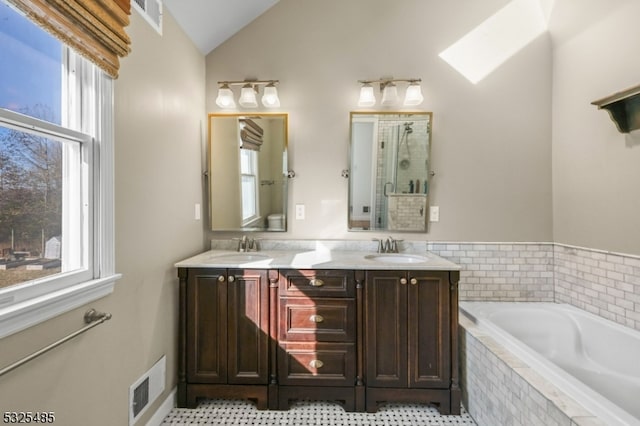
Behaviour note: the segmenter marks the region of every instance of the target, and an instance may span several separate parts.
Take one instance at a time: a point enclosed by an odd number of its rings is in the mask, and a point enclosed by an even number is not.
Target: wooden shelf
[[[608,111],[618,130],[622,133],[628,133],[634,130],[640,129],[640,85],[638,85],[593,102],[590,104],[598,106],[599,109],[604,109]]]

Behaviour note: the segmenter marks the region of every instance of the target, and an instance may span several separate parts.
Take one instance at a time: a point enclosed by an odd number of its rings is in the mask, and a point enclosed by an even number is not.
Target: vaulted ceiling
[[[275,4],[279,0],[164,0],[164,6],[176,20],[180,26],[203,54],[206,55]]]

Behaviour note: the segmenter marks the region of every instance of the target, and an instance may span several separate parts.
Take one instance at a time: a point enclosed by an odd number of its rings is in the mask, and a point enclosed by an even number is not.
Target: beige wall
[[[421,77],[425,101],[419,108],[433,112],[433,166],[437,174],[432,184],[431,202],[440,207],[440,222],[432,224],[429,234],[397,234],[406,239],[483,241],[550,241],[552,237],[551,206],[551,47],[548,35],[544,34],[518,52],[482,82],[473,85],[439,58],[438,54],[507,4],[508,0],[465,0],[451,1],[427,0],[323,0],[282,0],[206,57],[207,107],[209,112],[221,112],[215,104],[216,81],[255,78],[280,80],[281,111],[289,113],[290,162],[297,175],[290,183],[289,231],[283,238],[342,238],[369,239],[374,234],[347,232],[347,180],[341,177],[341,171],[348,167],[349,111],[357,109],[358,80],[393,76],[397,78]],[[291,217],[295,203],[306,204],[306,221],[297,221]],[[211,233],[212,238],[223,234]]]
[[[115,190],[116,214],[116,265],[123,278],[117,283],[113,294],[89,306],[112,313],[114,318],[0,379],[0,407],[4,410],[55,411],[56,424],[68,426],[118,426],[128,424],[128,387],[163,355],[167,355],[168,381],[163,400],[176,383],[177,280],[173,262],[203,250],[203,222],[194,220],[194,204],[202,201],[201,168],[202,121],[204,117],[204,58],[184,35],[170,16],[165,14],[163,38],[159,36],[133,11],[131,26],[127,29],[133,40],[133,51],[122,63],[120,76],[115,85],[116,146],[115,152],[116,172]],[[83,326],[84,307],[15,335],[1,339],[0,365],[4,366]]]
[[[589,0],[583,4],[564,0],[551,20],[554,37],[553,74],[553,204],[554,238],[557,242],[640,255],[640,226],[638,220],[640,209],[640,131],[625,135],[618,132],[608,113],[589,103],[640,83],[640,58],[638,54],[640,35],[637,19],[640,14],[640,2],[633,0]]]
[[[165,353],[168,357],[167,392],[175,386],[177,295],[174,262],[202,250],[212,233],[203,232],[204,223],[194,220],[194,204],[202,201],[202,148],[206,134],[205,112],[219,112],[214,102],[217,80],[251,77],[280,79],[281,111],[290,113],[290,159],[297,176],[290,184],[289,214],[297,202],[306,204],[307,220],[290,220],[290,231],[281,237],[310,238],[368,238],[375,235],[346,232],[347,182],[339,173],[347,167],[349,111],[357,108],[358,80],[386,76],[422,78],[426,101],[420,108],[434,112],[433,163],[438,174],[433,183],[432,201],[441,207],[441,219],[425,237],[430,240],[502,241],[555,241],[640,254],[640,229],[634,220],[640,198],[638,189],[640,144],[637,136],[619,135],[607,114],[588,104],[593,100],[638,83],[639,60],[637,52],[639,4],[634,0],[589,0],[586,15],[571,10],[568,0],[558,0],[557,22],[572,24],[554,26],[553,87],[551,39],[545,34],[524,48],[483,81],[474,86],[438,58],[437,54],[506,4],[508,0],[460,0],[453,2],[430,0],[283,0],[206,58],[206,62],[166,12],[163,38],[157,35],[134,11],[128,31],[133,40],[133,51],[123,62],[116,88],[116,248],[118,272],[124,273],[113,295],[90,305],[113,314],[112,320],[0,379],[0,408],[7,410],[53,410],[60,425],[126,425],[128,386]],[[2,340],[0,362],[3,366],[82,326],[84,307]],[[551,169],[551,92],[553,96],[553,183]],[[402,238],[424,239],[426,234],[410,234]]]

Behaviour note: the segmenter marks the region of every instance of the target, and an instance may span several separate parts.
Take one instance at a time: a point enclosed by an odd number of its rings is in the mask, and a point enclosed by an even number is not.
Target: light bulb
[[[376,101],[373,88],[370,83],[364,83],[360,90],[360,94],[358,102],[358,106],[365,107],[370,107],[375,105]]]
[[[264,89],[264,93],[261,101],[264,106],[268,108],[275,108],[280,107],[280,103],[278,95],[277,90],[274,83],[269,83]]]
[[[219,89],[217,97],[215,103],[221,108],[229,109],[230,108],[235,108],[236,106],[234,99],[233,93],[227,84],[223,84]]]
[[[424,98],[421,91],[421,87],[419,82],[411,82],[406,91],[404,101],[404,106],[415,106],[420,104],[423,102]]]
[[[385,84],[383,91],[381,103],[382,106],[389,106],[393,105],[397,102],[398,98],[397,89],[396,85],[392,81]]]
[[[251,84],[247,84],[242,87],[240,97],[238,102],[242,106],[248,108],[253,108],[257,107],[256,93],[255,90]]]

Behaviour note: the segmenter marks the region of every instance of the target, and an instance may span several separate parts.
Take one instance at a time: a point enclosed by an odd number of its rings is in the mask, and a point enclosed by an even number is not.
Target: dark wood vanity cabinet
[[[287,409],[291,401],[298,399],[330,400],[342,403],[347,411],[376,411],[379,403],[398,401],[435,404],[442,414],[460,413],[457,350],[458,302],[457,289],[459,271],[390,271],[277,269],[271,270],[195,268],[178,268],[180,287],[178,407],[196,407],[196,398],[235,398],[255,400],[260,409]]]
[[[269,349],[268,271],[262,270],[191,268],[181,268],[179,272],[181,300],[180,319],[180,361],[178,391],[178,406],[196,407],[198,397],[212,398],[233,396],[256,400],[259,408],[268,409]]]
[[[410,401],[430,403],[438,406],[441,413],[459,413],[460,405],[457,370],[457,272],[411,271],[369,271],[366,275],[365,333],[366,371],[366,410],[375,413],[378,403],[389,401]],[[451,280],[451,274],[455,274],[454,281]]]

